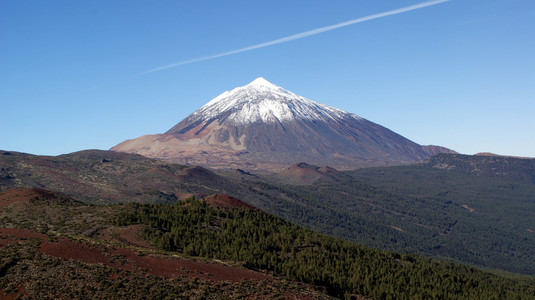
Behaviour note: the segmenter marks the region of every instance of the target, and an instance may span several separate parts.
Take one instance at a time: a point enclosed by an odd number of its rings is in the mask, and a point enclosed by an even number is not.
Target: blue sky
[[[145,71],[183,61],[205,57],[271,41],[310,30],[419,3],[425,1],[336,1],[332,0],[256,1],[16,1],[0,0],[0,101],[3,119],[0,134],[0,149],[40,154],[55,155],[86,149],[108,149],[125,140],[146,134],[163,133],[191,113],[224,91],[247,84],[259,76],[309,99],[349,111],[386,127],[422,145],[432,144],[445,146],[462,153],[492,152],[500,154],[535,157],[535,0],[456,0],[360,23],[296,40],[236,54],[179,66],[137,76]]]

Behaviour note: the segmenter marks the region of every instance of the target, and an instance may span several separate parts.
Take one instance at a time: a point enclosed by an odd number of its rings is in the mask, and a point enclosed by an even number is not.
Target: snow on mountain
[[[264,79],[265,78],[259,77],[247,85],[225,92],[212,100],[191,115],[190,121],[194,122],[202,119],[206,120],[211,119],[219,115],[226,115],[227,120],[236,124],[245,124],[262,122],[266,123],[287,121],[292,120],[315,120],[324,121],[325,119],[350,118],[361,119],[357,115],[346,112],[342,110],[318,103],[297,95]]]

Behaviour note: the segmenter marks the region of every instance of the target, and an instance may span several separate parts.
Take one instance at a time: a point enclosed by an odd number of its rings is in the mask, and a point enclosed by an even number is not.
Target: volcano
[[[384,127],[351,113],[316,102],[297,95],[262,78],[258,78],[248,84],[225,92],[212,100],[163,134],[141,136],[136,139],[124,141],[111,149],[113,151],[135,153],[152,158],[178,163],[200,165],[213,168],[239,168],[249,170],[281,170],[291,164],[302,162],[318,165],[327,165],[340,169],[351,169],[366,166],[406,164],[422,160],[429,157],[431,153],[428,146],[421,146]],[[434,152],[451,152],[447,148],[433,147]]]

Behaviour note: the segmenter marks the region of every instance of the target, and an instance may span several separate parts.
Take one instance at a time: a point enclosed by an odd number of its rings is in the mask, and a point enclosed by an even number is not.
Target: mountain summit
[[[133,140],[128,140],[112,148],[113,151],[128,152],[179,163],[197,164],[210,167],[279,170],[293,163],[306,162],[317,165],[330,165],[337,168],[348,169],[364,166],[410,163],[424,159],[430,156],[421,146],[379,125],[351,113],[315,102],[295,94],[260,77],[248,84],[223,93],[193,113],[163,134],[143,136]]]
[[[218,120],[221,122],[245,125],[243,124],[266,123],[279,123],[296,120],[313,120],[320,121],[327,118],[333,119],[352,116],[361,119],[357,116],[346,112],[342,110],[330,107],[307,99],[275,85],[260,77],[245,86],[236,88],[231,91],[225,92],[208,103],[171,129],[166,133],[183,133],[185,123],[189,124],[208,123]]]

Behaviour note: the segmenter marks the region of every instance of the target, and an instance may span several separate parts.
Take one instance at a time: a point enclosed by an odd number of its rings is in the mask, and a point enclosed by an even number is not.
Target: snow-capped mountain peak
[[[257,78],[247,85],[247,87],[261,87],[274,88],[278,88],[278,86],[277,86],[263,78],[264,77],[259,77]]]
[[[137,153],[142,155],[175,162],[204,165],[216,168],[236,168],[264,170],[279,170],[297,162],[304,162],[317,165],[328,165],[336,168],[349,169],[365,166],[416,162],[431,156],[421,146],[379,125],[342,110],[318,103],[297,95],[260,77],[248,84],[223,93],[187,117],[163,134],[143,136],[133,140],[128,140],[114,147],[114,151]]]
[[[203,120],[208,121],[217,118],[224,118],[224,120],[218,120],[236,124],[265,123],[281,122],[295,120],[320,120],[324,121],[328,119],[347,118],[347,117],[359,119],[359,116],[329,106],[318,103],[297,95],[260,77],[247,85],[225,92],[212,100],[195,112],[190,117],[190,121],[195,122]]]

